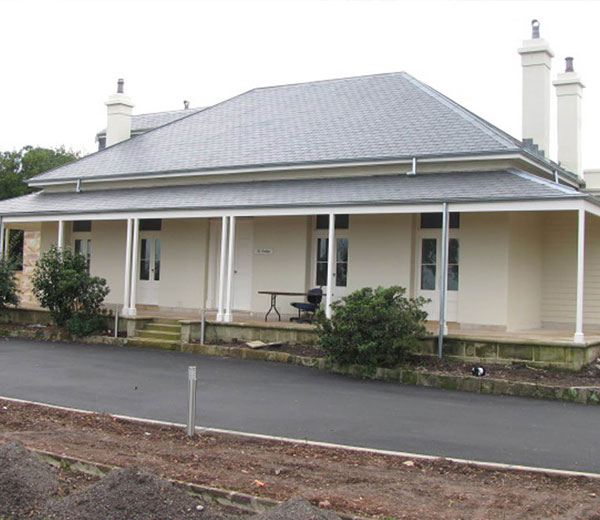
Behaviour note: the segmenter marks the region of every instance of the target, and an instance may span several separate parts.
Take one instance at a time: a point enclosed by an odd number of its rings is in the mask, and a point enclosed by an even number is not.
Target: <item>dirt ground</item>
[[[283,500],[301,496],[316,504],[323,503],[335,511],[379,518],[408,519],[593,519],[600,520],[600,480],[577,477],[560,477],[513,471],[495,471],[443,461],[421,461],[391,456],[281,442],[259,440],[223,434],[203,433],[190,440],[179,428],[128,422],[100,414],[83,414],[0,400],[0,442],[18,440],[26,446],[109,465],[140,467],[160,476]]]

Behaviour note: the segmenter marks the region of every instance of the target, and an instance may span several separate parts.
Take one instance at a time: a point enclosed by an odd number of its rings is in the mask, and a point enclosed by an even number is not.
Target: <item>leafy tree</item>
[[[109,292],[105,279],[89,275],[85,256],[69,248],[60,251],[56,246],[52,246],[49,250],[42,254],[36,265],[32,279],[34,294],[42,306],[49,309],[52,317],[58,326],[65,327],[73,334],[77,336],[84,336],[104,328],[107,314],[102,307],[102,303]]]
[[[423,324],[428,314],[422,309],[427,300],[421,297],[413,299],[404,297],[406,290],[398,285],[387,288],[379,287],[375,289],[367,287],[358,290],[332,304],[332,319],[327,319],[322,309],[316,313],[316,329],[321,345],[333,360],[345,364],[356,364],[374,367],[392,367],[406,360],[409,353],[417,344],[419,338],[426,336],[427,332]]]
[[[0,152],[0,200],[28,194],[31,190],[24,181],[34,176],[48,170],[62,165],[77,159],[81,156],[80,152],[68,150],[63,146],[54,149],[28,146],[24,146],[20,151],[12,151]]]

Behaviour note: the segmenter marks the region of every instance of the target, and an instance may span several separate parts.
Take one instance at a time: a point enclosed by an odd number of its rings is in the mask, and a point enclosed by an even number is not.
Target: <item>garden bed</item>
[[[552,476],[524,471],[494,470],[442,460],[424,460],[296,443],[258,439],[206,432],[190,440],[180,428],[124,421],[107,415],[78,413],[36,405],[0,400],[0,441],[18,440],[28,447],[113,466],[140,466],[159,476],[281,500],[299,496],[338,512],[378,518],[413,519],[525,519],[552,518],[597,519],[600,508],[600,480],[582,477]]]

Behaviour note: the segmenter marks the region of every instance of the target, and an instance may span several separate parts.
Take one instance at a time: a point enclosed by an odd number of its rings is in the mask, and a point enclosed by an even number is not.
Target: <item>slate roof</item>
[[[199,108],[194,108],[160,112],[133,115],[131,129],[132,133],[138,133],[154,129],[205,109],[202,107],[197,107]],[[106,127],[96,135],[101,137],[106,135]]]
[[[524,150],[520,142],[404,72],[400,72],[255,89],[176,121],[35,177],[33,181],[55,181],[67,179],[115,178],[136,174],[161,173],[294,165],[303,165],[397,159],[417,157],[495,153]]]
[[[435,202],[463,202],[584,198],[588,196],[570,187],[563,186],[517,170],[491,172],[465,172],[409,175],[405,174],[357,177],[285,180],[202,184],[162,187],[53,193],[39,192],[0,202],[0,216],[113,212],[126,211],[204,209],[227,209],[308,206],[330,206],[372,204],[409,204]]]

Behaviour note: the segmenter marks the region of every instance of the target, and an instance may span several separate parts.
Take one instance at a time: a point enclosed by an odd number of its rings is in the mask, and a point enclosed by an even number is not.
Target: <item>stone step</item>
[[[147,338],[136,337],[134,338],[129,338],[127,341],[127,345],[131,346],[144,347],[159,348],[167,350],[178,350],[180,347],[180,341],[168,341],[164,340]]]
[[[171,318],[157,317],[158,318],[153,318],[153,323],[160,324],[180,325],[180,323],[178,319]]]
[[[143,330],[160,331],[177,333],[179,334],[181,330],[181,324],[169,324],[150,322],[152,323],[146,323]]]
[[[144,338],[148,338],[160,340],[175,341],[179,341],[181,337],[181,331],[171,332],[150,330],[144,329],[137,331],[137,337]]]

